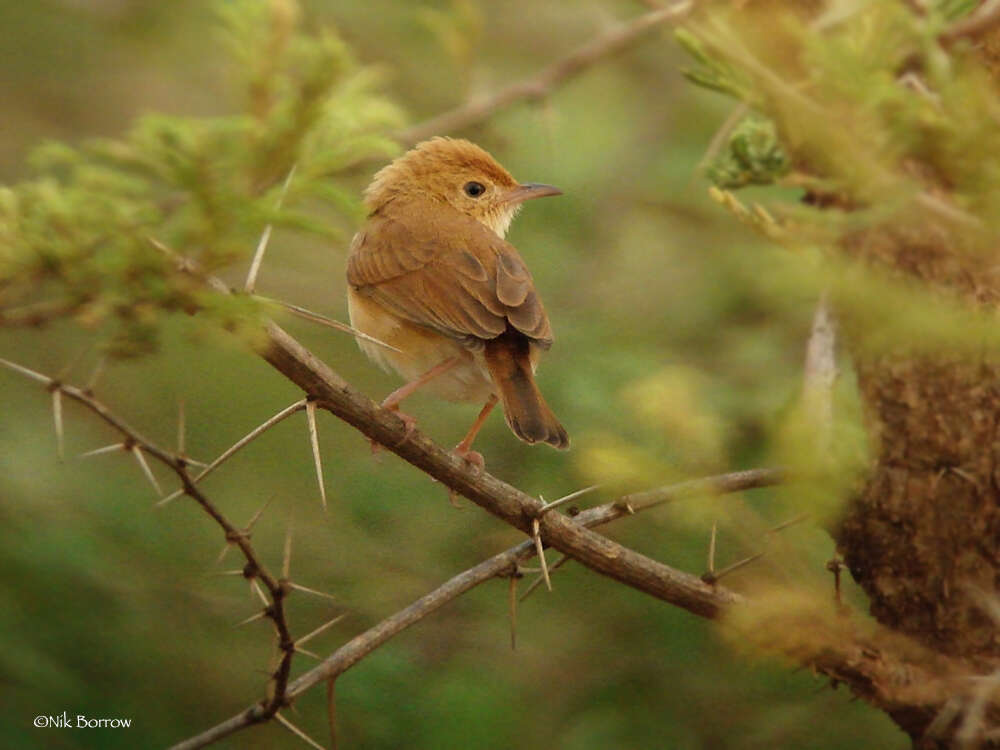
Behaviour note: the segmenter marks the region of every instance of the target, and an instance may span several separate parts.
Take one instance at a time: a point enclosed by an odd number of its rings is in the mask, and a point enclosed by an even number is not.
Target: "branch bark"
[[[259,350],[264,359],[326,409],[430,476],[526,534],[530,534],[532,523],[540,514],[543,503],[470,464],[439,446],[419,430],[409,431],[401,419],[356,390],[278,326],[270,323],[267,328],[268,342]],[[663,564],[588,530],[565,516],[549,512],[540,517],[541,536],[546,545],[572,557],[595,571],[701,616],[715,618],[727,607],[741,600],[739,595],[725,588],[709,586],[695,576]]]

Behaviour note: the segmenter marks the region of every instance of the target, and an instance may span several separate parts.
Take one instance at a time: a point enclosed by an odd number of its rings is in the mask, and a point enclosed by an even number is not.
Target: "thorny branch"
[[[352,639],[335,651],[320,664],[289,684],[288,697],[294,699],[317,684],[340,675],[393,637],[475,587],[494,578],[514,575],[519,564],[533,557],[536,551],[533,540],[529,539],[494,556],[452,578],[436,589]],[[784,481],[784,472],[779,470],[753,469],[679,483],[643,493],[644,498],[633,505],[626,497],[582,511],[573,518],[575,522],[586,528],[601,526],[625,516],[691,496],[729,493],[774,485]],[[199,735],[173,746],[170,750],[196,750],[250,725],[266,719],[259,706],[252,706]]]
[[[258,353],[276,369],[306,393],[309,400],[351,425],[367,437],[390,450],[451,490],[462,495],[526,534],[530,534],[536,519],[541,540],[598,572],[702,616],[717,617],[724,608],[742,599],[735,592],[706,584],[697,577],[663,564],[580,526],[561,514],[544,513],[544,503],[472,465],[457,455],[440,447],[420,430],[406,425],[395,412],[383,408],[352,386],[276,324],[267,322],[261,339],[255,342]],[[191,259],[181,257],[160,243],[153,243],[177,262],[179,269],[192,275],[220,293],[232,293],[222,281],[206,273]]]
[[[610,29],[585,43],[560,60],[556,61],[529,78],[516,82],[488,95],[473,98],[456,108],[399,132],[395,139],[406,145],[412,145],[437,134],[453,132],[484,121],[496,113],[522,100],[539,100],[545,98],[558,86],[573,78],[599,61],[623,50],[652,30],[667,22],[676,20],[687,14],[692,6],[692,0],[683,0],[674,5],[655,9],[628,22]]]
[[[409,428],[396,414],[383,408],[356,390],[279,327],[269,322],[256,345],[260,355],[305,392],[309,398],[450,489],[463,495],[526,534],[532,534],[535,525],[542,542],[602,574],[703,617],[716,618],[744,599],[734,592],[658,562],[589,530],[580,520],[544,511],[544,504],[439,447],[417,429]],[[840,646],[832,652],[826,639],[784,637],[761,646],[787,655],[823,674],[849,684],[853,691],[890,713],[906,709],[908,699],[919,700],[921,707],[938,706],[956,690],[949,665],[909,643],[902,647],[895,641],[883,643],[845,618],[829,624]],[[596,512],[616,517],[636,512],[636,507],[666,501],[661,489],[626,496]],[[200,736],[206,742],[263,720],[255,707]],[[202,272],[193,262],[171,253],[180,266],[221,293],[231,293],[221,281]],[[405,610],[386,621],[391,634],[399,617],[405,623],[419,612]],[[294,683],[295,695],[307,688],[305,675]],[[760,637],[787,631],[778,623]],[[900,673],[907,675],[904,690],[897,682]],[[311,677],[318,682],[331,673]],[[525,543],[534,550],[533,540]]]
[[[250,619],[269,618],[275,630],[279,655],[277,666],[269,675],[268,697],[257,706],[263,719],[272,716],[290,701],[287,692],[293,655],[296,651],[296,643],[292,637],[286,615],[285,601],[292,588],[300,588],[284,575],[277,579],[265,565],[251,543],[249,529],[241,529],[234,525],[196,485],[197,478],[190,475],[188,468],[192,462],[181,453],[173,453],[145,437],[96,398],[88,388],[82,389],[0,358],[0,364],[43,384],[47,389],[81,404],[121,434],[124,442],[92,453],[120,450],[134,453],[155,487],[156,483],[142,455],[148,454],[170,469],[182,483],[182,492],[192,498],[223,530],[227,545],[234,545],[243,553],[246,563],[241,574],[259,591],[258,581],[263,585],[269,599],[263,597],[264,611]]]
[[[530,539],[458,575],[429,594],[344,645],[316,667],[289,684],[291,661],[296,649],[287,621],[284,602],[291,589],[299,587],[287,580],[287,570],[278,579],[268,571],[251,544],[248,532],[234,526],[196,485],[197,478],[188,474],[188,459],[151,442],[88,392],[2,359],[4,365],[87,407],[119,432],[124,440],[118,449],[147,453],[172,470],[182,482],[183,489],[224,531],[227,542],[238,546],[247,561],[244,574],[253,584],[259,579],[270,597],[263,612],[249,619],[270,618],[278,636],[280,659],[269,684],[268,698],[222,724],[175,746],[175,750],[200,747],[247,726],[266,721],[306,690],[347,670],[387,640],[475,586],[497,576],[514,574],[518,564],[537,553],[535,541]],[[701,494],[720,494],[776,484],[784,480],[783,471],[758,469],[695,480],[624,497],[577,514],[570,523],[583,530],[681,498]],[[737,594],[703,584],[697,579],[650,561],[654,575],[658,566],[681,579],[672,585],[683,591],[688,577],[701,586],[700,596],[686,602],[686,607],[704,616],[715,616],[721,607],[740,600]],[[563,503],[556,501],[547,506],[538,504],[534,521],[542,534],[542,519],[566,517],[546,512]],[[671,592],[671,585],[644,583],[662,598]],[[516,490],[491,477],[492,481],[516,494]],[[640,561],[648,559],[621,547]],[[303,643],[326,625],[299,640]],[[281,331],[275,326],[270,327],[273,337]],[[480,481],[489,476],[482,473],[475,478]],[[289,336],[286,344],[295,343]]]
[[[259,349],[261,355],[275,368],[303,390],[321,406],[430,476],[526,534],[531,533],[532,521],[538,517],[544,505],[539,500],[471,465],[463,459],[439,446],[418,429],[408,428],[394,412],[384,409],[354,388],[274,323],[266,328],[267,340]],[[742,598],[728,589],[709,586],[695,576],[663,564],[587,529],[561,514],[549,513],[539,519],[540,535],[545,544],[571,556],[595,571],[702,616],[717,617],[725,608]]]

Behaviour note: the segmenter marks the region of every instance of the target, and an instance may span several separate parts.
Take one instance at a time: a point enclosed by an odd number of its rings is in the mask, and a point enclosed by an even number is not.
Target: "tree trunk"
[[[937,653],[948,655],[967,665],[968,678],[992,673],[1000,663],[1000,472],[1000,356],[990,353],[972,357],[958,352],[918,353],[901,345],[898,351],[870,354],[861,346],[855,348],[855,362],[873,444],[874,468],[862,492],[849,504],[835,537],[852,575],[869,595],[872,614],[886,627],[907,635]],[[845,249],[860,262],[925,285],[931,294],[946,292],[976,306],[993,308],[998,295],[988,257],[949,248],[945,229],[927,225],[905,229],[871,231],[852,238]],[[934,715],[925,714],[905,728],[918,747],[994,747],[988,740],[966,744],[962,731],[982,739],[996,719],[987,709],[976,720],[966,702],[949,721],[944,706]],[[857,341],[881,321],[848,320],[845,326],[849,347],[852,329]],[[933,739],[925,734],[930,721],[936,722]],[[988,695],[986,705],[996,705],[996,695]]]

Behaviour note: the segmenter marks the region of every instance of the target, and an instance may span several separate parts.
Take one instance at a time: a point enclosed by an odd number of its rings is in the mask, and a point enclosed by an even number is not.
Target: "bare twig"
[[[667,22],[676,20],[687,14],[692,6],[691,0],[683,0],[674,5],[654,10],[604,32],[585,43],[560,60],[549,65],[531,77],[509,85],[491,94],[473,99],[458,107],[398,133],[395,137],[402,143],[411,145],[435,135],[453,132],[484,121],[497,112],[523,100],[539,100],[549,95],[555,88],[578,75],[596,63],[625,49],[650,31]]]
[[[692,480],[659,488],[626,495],[608,506],[600,506],[593,510],[604,509],[603,513],[614,513],[616,518],[626,514],[630,514],[663,504],[694,496],[724,494],[739,491],[776,485],[787,481],[788,473],[783,469],[750,469],[699,479]]]
[[[251,586],[260,596],[265,606],[265,610],[244,621],[248,622],[265,617],[270,620],[277,636],[279,647],[279,659],[276,667],[270,674],[269,699],[258,705],[265,716],[271,717],[285,704],[294,646],[286,617],[284,603],[291,582],[283,582],[271,575],[250,543],[249,536],[236,528],[207,496],[202,493],[188,472],[188,462],[183,456],[163,448],[145,437],[94,397],[89,391],[59,382],[50,377],[15,363],[0,359],[0,364],[51,389],[58,388],[65,397],[79,403],[99,417],[122,435],[123,442],[92,451],[90,455],[117,450],[127,451],[133,454],[149,480],[159,492],[159,486],[146,460],[147,454],[170,469],[182,481],[184,493],[193,499],[221,528],[226,538],[240,549],[246,561],[244,574],[251,579]],[[261,583],[267,591],[267,597],[260,588]]]

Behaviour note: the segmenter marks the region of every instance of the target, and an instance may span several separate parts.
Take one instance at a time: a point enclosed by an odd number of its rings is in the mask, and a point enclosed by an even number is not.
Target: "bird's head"
[[[378,172],[365,193],[365,205],[372,213],[393,200],[418,199],[444,203],[484,224],[500,237],[504,237],[513,218],[524,201],[533,198],[561,194],[560,190],[550,185],[535,183],[519,183],[485,150],[466,140],[437,137],[421,143]]]

